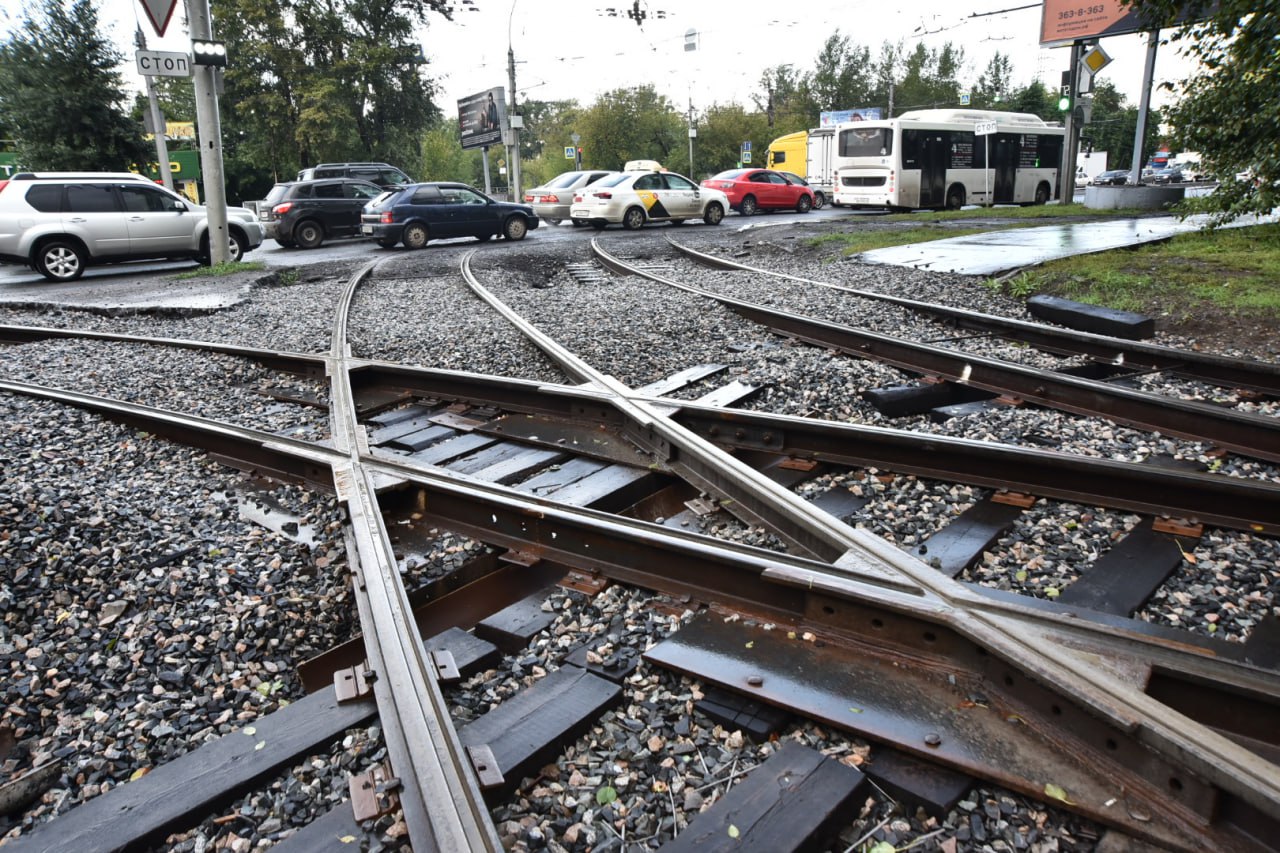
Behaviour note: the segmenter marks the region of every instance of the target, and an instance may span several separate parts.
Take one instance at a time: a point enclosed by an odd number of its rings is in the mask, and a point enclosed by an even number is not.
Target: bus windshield
[[[882,128],[857,128],[842,130],[839,135],[839,157],[882,157],[892,154],[892,129]]]

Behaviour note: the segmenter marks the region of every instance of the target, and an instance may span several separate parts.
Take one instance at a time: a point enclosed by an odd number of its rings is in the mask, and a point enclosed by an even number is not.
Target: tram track
[[[974,730],[943,728],[938,744],[899,743],[899,747],[1036,796],[1046,790],[1032,765],[1048,760],[1083,815],[1177,849],[1209,840],[1225,849],[1249,849],[1248,835],[1267,829],[1267,809],[1280,799],[1267,770],[1274,746],[1205,710],[1213,701],[1169,707],[1143,690],[1160,683],[1163,699],[1194,682],[1210,697],[1249,696],[1251,712],[1275,715],[1275,670],[1250,659],[1252,650],[1042,602],[1006,598],[952,581],[934,567],[836,518],[763,473],[772,461],[810,474],[822,465],[883,467],[916,476],[970,478],[983,487],[1021,490],[1274,534],[1279,524],[1275,486],[1215,475],[1140,470],[1139,466],[876,429],[753,413],[638,392],[593,368],[543,332],[523,329],[576,385],[551,385],[355,359],[345,341],[348,307],[338,311],[328,357],[275,355],[274,368],[310,374],[323,362],[332,380],[333,447],[82,395],[62,395],[11,382],[5,392],[45,396],[199,446],[248,469],[336,489],[347,510],[351,563],[356,584],[366,636],[400,657],[358,664],[345,678],[369,671],[383,718],[408,724],[407,734],[388,733],[395,784],[415,849],[479,849],[498,840],[479,803],[485,761],[454,735],[441,703],[442,662],[407,625],[416,620],[401,580],[405,563],[392,539],[433,524],[508,555],[503,567],[486,553],[470,568],[476,582],[514,567],[578,576],[593,589],[615,582],[658,591],[696,611],[710,604],[820,637],[845,670],[878,660],[935,703],[932,720],[978,692],[991,699],[989,720]],[[521,491],[520,483],[580,459],[616,470],[612,491],[630,501],[656,488],[705,492],[745,520],[773,531],[795,555],[725,542],[646,520],[630,519]],[[801,702],[797,710],[881,743],[903,736],[890,721],[905,710],[874,689],[855,718]],[[749,675],[693,668],[678,645],[653,660],[751,694]],[[1012,713],[1026,726],[1025,755],[979,755]],[[1125,778],[1126,816],[1100,806],[1116,778]],[[449,441],[476,435],[488,442],[447,453]],[[506,457],[476,458],[497,443],[516,446]],[[783,642],[773,677],[785,683],[788,653]],[[442,432],[411,450],[405,437],[432,430]],[[437,787],[414,792],[402,767],[418,767],[411,777]],[[421,429],[389,438],[397,425],[422,419]],[[390,504],[402,525],[394,538],[384,517]],[[763,647],[781,634],[765,633],[750,641]],[[346,307],[367,269],[348,284]],[[770,686],[769,702],[793,701]],[[409,694],[387,696],[388,679]],[[373,440],[379,433],[396,448],[389,452]],[[948,688],[939,671],[963,677]],[[1154,783],[1177,778],[1177,789]],[[1000,453],[1016,457],[997,468]]]

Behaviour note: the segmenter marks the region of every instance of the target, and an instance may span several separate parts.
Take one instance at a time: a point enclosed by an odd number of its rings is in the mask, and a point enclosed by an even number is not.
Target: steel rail
[[[500,851],[502,847],[481,795],[478,779],[453,726],[433,662],[416,627],[412,609],[402,584],[392,544],[378,506],[373,474],[361,464],[368,452],[367,439],[358,421],[353,389],[345,365],[351,351],[346,337],[350,308],[356,289],[379,262],[366,264],[351,277],[334,314],[330,359],[331,399],[330,415],[334,446],[344,459],[333,468],[338,495],[347,510],[356,575],[353,585],[374,680],[373,685],[392,765],[400,781],[400,806],[416,851]]]
[[[683,400],[635,395],[666,411],[667,416],[717,445],[853,466],[877,466],[902,473],[1205,523],[1258,533],[1280,534],[1280,485],[1224,475],[1176,471],[1136,463],[1075,455],[1057,451],[882,427],[709,406]],[[585,419],[620,428],[626,420],[610,405],[610,394],[592,386],[565,386],[369,361],[352,361],[352,373],[364,386],[391,388],[421,396],[463,401],[510,411],[571,420]]]
[[[1140,685],[1118,683],[1114,673],[1160,662],[1167,670],[1211,677],[1235,672],[1222,684],[1258,695],[1280,696],[1276,677],[1171,643],[1158,644],[1062,615],[1050,618],[1035,612],[1019,615],[1015,606],[959,597],[949,605],[928,592],[923,597],[898,591],[873,576],[857,576],[839,568],[741,547],[734,549],[692,534],[678,535],[652,525],[557,507],[513,493],[502,487],[465,483],[462,478],[415,470],[411,464],[369,458],[363,465],[368,471],[415,481],[428,491],[427,513],[461,532],[558,557],[565,565],[609,567],[611,576],[657,589],[700,590],[708,601],[745,601],[755,611],[780,608],[827,631],[845,631],[842,612],[856,606],[866,613],[901,616],[915,635],[928,636],[940,628],[989,652],[1009,673],[1038,682],[1058,700],[1080,708],[1119,742],[1145,744],[1162,759],[1132,758],[1151,775],[1193,773],[1207,782],[1190,784],[1188,794],[1131,791],[1151,813],[1167,814],[1174,835],[1161,835],[1168,826],[1148,827],[1146,818],[1133,823],[1091,806],[1075,804],[1078,811],[1182,850],[1210,840],[1221,843],[1209,814],[1202,814],[1206,797],[1237,813],[1246,807],[1263,814],[1276,814],[1276,768],[1203,726],[1142,695]],[[991,621],[983,608],[999,610],[1022,644],[1055,649],[1050,671],[1028,666],[979,624]],[[873,537],[865,546],[880,560],[908,571],[914,561]],[[346,456],[299,441],[271,442],[282,453],[302,451],[340,463]],[[695,554],[694,564],[656,557],[641,543],[660,543],[667,554]],[[197,430],[210,427],[203,419],[161,413],[170,420],[190,420]],[[1068,738],[1068,755],[1089,748]],[[249,428],[223,428],[244,434],[248,442],[256,433]],[[994,672],[989,690],[999,694],[999,672]],[[72,395],[67,401],[78,405],[89,402],[85,395]],[[1180,736],[1170,743],[1167,727],[1176,726]],[[125,411],[146,409],[130,404],[116,404]],[[1041,723],[1050,733],[1060,719]],[[1041,794],[1024,783],[1019,788],[1032,795]],[[618,537],[628,529],[640,538]],[[1099,662],[1115,658],[1114,669]]]
[[[769,525],[784,537],[801,530],[813,554],[853,564],[870,573],[886,571],[918,586],[922,592],[941,600],[937,610],[947,628],[1043,685],[1061,685],[1065,672],[1071,675],[1070,693],[1063,696],[1126,731],[1141,730],[1145,743],[1167,759],[1188,763],[1194,772],[1232,792],[1261,813],[1273,813],[1280,804],[1280,779],[1271,763],[1150,698],[1085,657],[1062,649],[1051,656],[1032,624],[984,609],[982,597],[866,532],[847,527],[665,417],[666,411],[634,396],[629,388],[596,372],[596,382],[617,392],[616,407],[635,424],[637,436],[664,461],[681,467],[715,493],[741,501],[747,496],[752,514],[783,520],[783,525]],[[531,339],[537,345],[568,353],[540,332]],[[470,285],[495,307],[500,303],[475,283]],[[463,259],[464,276],[470,281],[470,252]],[[510,320],[515,314],[503,306],[503,314]],[[593,252],[603,254],[593,239]]]
[[[787,274],[744,264],[707,254],[677,242],[667,235],[666,240],[676,251],[698,263],[718,269],[749,272],[789,281],[820,286],[859,297],[897,305],[914,312],[925,313],[954,322],[965,328],[996,333],[1056,354],[1088,355],[1107,364],[1162,371],[1224,387],[1248,389],[1272,395],[1280,395],[1280,364],[1202,353],[1064,328],[934,303],[920,301]]]
[[[791,313],[710,292],[627,264],[604,250],[596,237],[590,245],[600,263],[620,274],[638,276],[718,302],[748,320],[794,338],[913,371],[1083,415],[1094,415],[1139,428],[1208,442],[1248,456],[1280,462],[1280,420],[1152,394],[952,350],[947,350]]]
[[[159,338],[92,331],[31,326],[0,325],[0,344],[22,344],[51,339],[77,339],[168,347],[224,354],[254,361],[272,369],[298,375],[317,377],[325,375],[326,357],[322,355],[256,348],[186,339]]]

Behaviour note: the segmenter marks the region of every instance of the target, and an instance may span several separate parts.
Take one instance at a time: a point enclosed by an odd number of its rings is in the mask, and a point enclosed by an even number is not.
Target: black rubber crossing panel
[[[782,730],[792,718],[792,714],[781,708],[757,701],[753,698],[712,685],[704,685],[704,696],[694,704],[696,709],[727,729],[741,731],[759,743],[767,741],[771,735]]]
[[[445,467],[457,473],[470,475],[476,472],[503,462],[526,451],[526,446],[511,442],[495,442],[473,453],[451,460]]]
[[[412,452],[416,452],[457,435],[456,431],[448,427],[432,424],[428,424],[378,444],[385,444],[391,447],[403,449]]]
[[[1280,616],[1269,614],[1261,619],[1250,631],[1245,643],[1246,660],[1253,665],[1270,669],[1280,669]]]
[[[1041,294],[1037,294],[1026,299],[1026,307],[1030,314],[1038,319],[1082,331],[1130,340],[1144,340],[1153,337],[1155,333],[1154,319],[1136,313],[1080,303],[1058,297]]]
[[[560,451],[534,447],[525,447],[521,453],[511,455],[489,466],[472,472],[474,478],[489,482],[508,484],[541,470],[566,458],[566,454]]]
[[[332,686],[307,696],[156,768],[146,775],[81,804],[58,819],[4,845],[5,853],[67,853],[101,853],[126,849],[145,849],[173,831],[190,827],[261,780],[266,779],[299,758],[323,749],[345,731],[372,718],[377,710],[373,698],[339,706]]]
[[[350,853],[354,850],[369,849],[361,844],[361,839],[368,843],[375,839],[367,839],[361,825],[355,820],[352,803],[348,800],[334,806],[326,814],[273,845],[270,849],[273,853]]]
[[[678,837],[659,848],[662,853],[784,853],[825,849],[841,827],[857,815],[859,792],[866,780],[863,773],[790,740],[706,811],[696,817]]]
[[[516,491],[537,496],[554,496],[561,490],[607,467],[609,463],[583,457],[579,457],[542,472],[514,487]]]
[[[917,807],[924,808],[929,815],[941,818],[946,816],[977,783],[973,777],[930,762],[926,762],[898,750],[883,746],[874,748],[871,761],[864,765],[867,776],[891,796],[910,815]]]
[[[830,489],[811,501],[815,507],[840,520],[845,521],[862,510],[870,501],[870,495],[858,495],[843,487]]]
[[[522,599],[479,622],[475,627],[475,635],[494,644],[506,654],[515,654],[527,647],[532,638],[552,624],[555,618],[554,613],[542,610],[542,606],[547,596],[543,590]]]
[[[1060,604],[1080,607],[1121,616],[1127,616],[1140,609],[1183,560],[1183,551],[1176,536],[1153,531],[1153,520],[1148,518],[1098,559],[1090,569],[1064,590],[1058,599]]]
[[[413,453],[409,458],[420,464],[440,465],[451,460],[467,455],[497,442],[495,438],[475,433],[470,433],[435,444]]]
[[[979,559],[982,553],[1008,529],[1023,511],[1020,507],[984,500],[973,505],[919,546],[910,550],[921,559],[948,576],[954,578]]]
[[[459,738],[465,747],[488,746],[503,777],[502,784],[486,791],[486,798],[501,798],[561,753],[563,747],[588,730],[604,711],[620,701],[623,693],[619,685],[574,666],[566,666],[551,673],[459,730]]]
[[[555,492],[551,497],[556,501],[576,506],[601,508],[606,511],[616,511],[632,505],[655,489],[661,481],[659,476],[650,471],[623,465],[610,465]]]
[[[464,679],[482,670],[500,663],[501,652],[494,643],[454,626],[424,641],[424,647],[427,652],[446,651],[452,655],[455,665]]]
[[[888,418],[897,418],[923,414],[936,408],[994,398],[995,394],[968,386],[963,386],[949,382],[894,386],[867,390],[860,395],[882,415]]]

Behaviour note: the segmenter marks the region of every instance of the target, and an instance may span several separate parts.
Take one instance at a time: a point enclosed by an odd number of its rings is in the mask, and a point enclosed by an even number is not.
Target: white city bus
[[[842,123],[837,129],[833,201],[836,206],[918,209],[957,209],[966,204],[1042,204],[1054,197],[1064,142],[1064,127],[1049,124],[1033,114],[972,110],[913,110],[893,119]],[[978,122],[996,122],[996,132],[982,137],[975,134]]]

